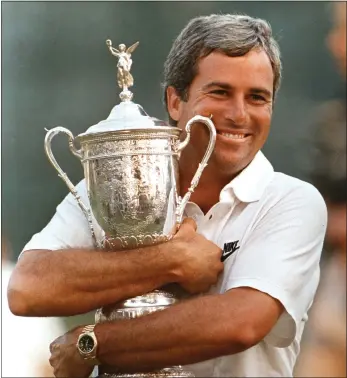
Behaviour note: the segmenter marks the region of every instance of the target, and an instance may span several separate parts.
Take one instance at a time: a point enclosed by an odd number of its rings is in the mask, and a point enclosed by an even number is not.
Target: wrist
[[[167,268],[168,273],[168,277],[169,283],[180,283],[182,280],[184,275],[183,272],[183,263],[184,259],[182,254],[183,248],[181,241],[174,239],[160,245],[161,249],[161,253],[167,264],[169,264]]]

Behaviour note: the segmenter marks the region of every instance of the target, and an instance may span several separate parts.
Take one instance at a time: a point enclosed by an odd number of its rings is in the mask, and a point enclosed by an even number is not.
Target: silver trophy
[[[124,44],[120,44],[118,49],[114,48],[111,41],[107,39],[106,43],[111,53],[118,58],[117,82],[122,91],[120,95],[121,103],[115,106],[107,119],[100,122],[75,138],[69,130],[59,126],[47,131],[44,146],[48,158],[73,195],[88,220],[95,247],[113,251],[137,248],[169,241],[177,231],[182,221],[185,207],[191,196],[209,159],[215,145],[216,131],[211,119],[198,115],[189,120],[185,127],[186,135],[184,140],[180,141],[181,130],[155,118],[148,116],[141,106],[132,102],[133,94],[128,90],[133,84],[133,78],[130,72],[132,63],[131,56],[137,46],[138,42],[127,48]],[[164,309],[185,297],[175,284],[170,286],[96,310],[95,323],[140,317]],[[187,193],[181,199],[179,192],[178,162],[182,149],[189,143],[192,124],[204,124],[209,128],[210,140],[204,156],[197,169]],[[68,135],[70,151],[82,162],[90,207],[83,203],[75,187],[60,167],[53,155],[51,148],[51,141],[59,132]],[[145,377],[195,377],[191,373],[178,366],[161,369],[150,373],[121,373],[109,367],[99,365],[99,376],[136,378]],[[104,232],[103,240],[97,240],[93,225],[93,216]]]

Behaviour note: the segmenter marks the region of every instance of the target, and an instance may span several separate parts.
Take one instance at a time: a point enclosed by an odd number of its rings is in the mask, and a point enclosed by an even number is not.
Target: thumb
[[[188,217],[184,219],[180,227],[182,229],[183,227],[184,231],[186,228],[187,230],[192,228],[195,233],[197,229],[197,225],[194,219]]]

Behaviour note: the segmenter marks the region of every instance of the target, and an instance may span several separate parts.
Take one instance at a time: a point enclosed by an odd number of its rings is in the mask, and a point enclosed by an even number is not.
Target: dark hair
[[[282,68],[281,64],[279,46],[272,36],[272,31],[270,26],[266,21],[248,16],[244,15],[235,15],[229,14],[221,15],[212,14],[212,15],[193,18],[181,32],[174,42],[164,65],[164,80],[163,84],[164,94],[164,101],[167,109],[167,102],[166,91],[169,86],[173,86],[182,100],[187,101],[189,87],[197,73],[197,63],[200,58],[205,57],[215,50],[220,51],[231,57],[242,56],[246,54],[253,49],[260,48],[264,50],[268,56],[270,60],[274,74],[274,96],[279,88],[281,79],[281,72]],[[169,116],[170,124],[175,125],[178,124]]]

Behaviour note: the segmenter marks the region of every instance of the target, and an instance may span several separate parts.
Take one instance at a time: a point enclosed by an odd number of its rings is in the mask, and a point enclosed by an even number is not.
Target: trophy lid
[[[81,136],[103,132],[118,131],[123,130],[146,129],[154,128],[160,126],[168,127],[167,123],[156,118],[150,116],[144,111],[143,107],[130,101],[123,101],[112,109],[107,119],[99,122],[99,123],[88,128],[86,132],[80,135]]]
[[[118,131],[141,129],[150,129],[160,127],[170,127],[167,123],[156,118],[150,116],[144,111],[143,107],[131,101],[134,94],[128,90],[129,87],[133,86],[133,78],[130,72],[132,62],[131,55],[140,42],[137,42],[127,48],[124,44],[120,44],[118,49],[112,47],[112,41],[107,39],[106,43],[111,53],[118,58],[117,69],[118,67],[117,80],[119,87],[123,90],[120,94],[121,103],[113,107],[107,119],[101,121],[97,124],[92,126],[84,133],[78,136],[81,137],[93,134]]]

